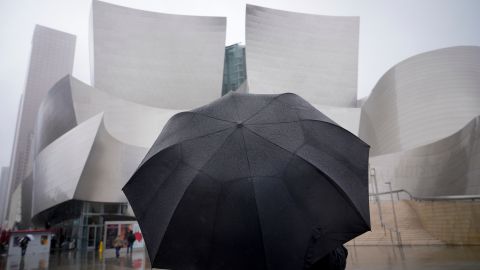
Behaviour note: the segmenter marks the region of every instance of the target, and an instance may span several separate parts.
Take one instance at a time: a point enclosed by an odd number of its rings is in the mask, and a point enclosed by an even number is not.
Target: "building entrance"
[[[88,226],[87,235],[87,249],[97,249],[98,247],[99,242],[102,240],[103,236],[103,225],[90,225]]]

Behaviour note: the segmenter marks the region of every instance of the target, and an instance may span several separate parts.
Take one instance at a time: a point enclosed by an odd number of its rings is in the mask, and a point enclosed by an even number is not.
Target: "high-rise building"
[[[0,173],[0,226],[3,226],[5,221],[6,221],[6,216],[8,209],[8,202],[7,198],[9,197],[8,194],[8,189],[9,171],[9,167],[2,167]]]
[[[32,171],[33,153],[33,133],[39,106],[50,89],[59,79],[72,72],[76,39],[74,35],[37,25],[34,30],[30,60],[26,84],[19,110],[11,159],[9,182],[9,196]]]
[[[238,43],[225,47],[225,54],[224,67],[223,78],[222,95],[224,95],[230,91],[235,91],[245,82],[246,78],[246,65],[245,50],[245,46]]]

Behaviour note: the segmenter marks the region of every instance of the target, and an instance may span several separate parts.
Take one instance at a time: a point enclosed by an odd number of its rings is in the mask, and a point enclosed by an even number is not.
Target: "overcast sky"
[[[250,0],[248,3],[267,7],[300,12],[328,15],[360,16],[360,49],[358,91],[358,98],[367,96],[378,80],[390,67],[409,57],[422,52],[457,45],[480,45],[480,0],[287,0]],[[74,34],[77,38],[75,61],[73,75],[84,82],[90,83],[88,43],[88,32],[91,1],[87,0],[0,0],[0,166],[8,166],[13,139],[20,96],[24,88],[29,59],[32,34],[35,23]],[[227,45],[244,41],[245,9],[246,0],[108,0],[108,2],[135,8],[174,14],[227,16]]]

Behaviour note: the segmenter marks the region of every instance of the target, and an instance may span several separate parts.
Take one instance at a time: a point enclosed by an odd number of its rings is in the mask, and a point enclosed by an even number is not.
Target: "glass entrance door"
[[[90,249],[94,249],[95,247],[96,230],[96,226],[88,226],[88,231],[87,244],[87,248]]]
[[[89,226],[88,227],[87,246],[88,249],[96,249],[103,235],[102,232],[102,226],[100,225],[91,225]]]

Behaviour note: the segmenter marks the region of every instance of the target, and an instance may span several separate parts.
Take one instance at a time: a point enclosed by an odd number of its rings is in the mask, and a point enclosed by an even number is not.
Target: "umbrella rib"
[[[252,171],[249,158],[248,155],[248,151],[246,145],[246,141],[245,139],[243,130],[242,129],[242,132],[243,144],[244,142],[243,146],[245,153],[246,158],[247,160],[247,164],[248,164],[250,179],[252,176]]]
[[[323,123],[338,129],[341,129],[348,132],[348,133],[354,137],[352,138],[364,145],[370,147],[370,146],[363,141],[358,137],[352,133],[347,130],[342,128],[339,126],[332,123],[322,121],[318,120],[303,119],[303,120],[294,121],[286,122],[269,123],[255,124],[250,124],[246,127],[248,128],[248,126],[257,126],[255,125],[261,126],[267,124],[274,125],[272,124],[291,123],[300,123],[300,124],[304,122],[314,122]],[[303,126],[302,125],[302,130],[304,130]],[[339,161],[341,161],[336,158],[335,159]],[[250,129],[248,129],[252,131],[254,130]],[[352,163],[348,162],[346,162],[350,164]],[[257,135],[262,136],[260,135],[256,133]],[[354,174],[356,173],[351,172]],[[346,167],[349,168],[351,167]]]
[[[232,97],[236,113],[237,119],[239,119],[241,121],[240,117],[240,113],[238,112],[240,112],[238,106],[238,102],[235,95],[230,96]]]
[[[201,116],[202,116],[216,120],[225,122],[234,123],[235,123],[235,122],[224,119],[219,118],[211,116],[212,115],[209,115],[197,112],[191,111],[188,112],[194,114]]]
[[[196,137],[184,139],[184,140],[177,142],[174,143],[170,145],[168,145],[158,150],[158,152],[152,155],[152,157],[157,154],[167,149],[168,148],[173,147],[180,144],[193,140],[205,137],[219,133],[232,128],[235,126],[229,126],[231,127],[223,128],[221,129],[216,131],[204,134]]]
[[[233,129],[233,130],[225,139],[220,146],[216,149],[205,163],[199,168],[195,168],[196,170],[203,173],[207,175],[213,179],[217,181],[220,181],[214,177],[210,176],[210,175],[203,171],[204,167],[206,166],[219,150],[223,147],[230,137],[234,134],[237,129]],[[190,165],[189,166],[193,168],[194,168],[194,167]],[[187,163],[185,162],[184,162],[185,164]]]
[[[182,162],[182,160],[180,159],[172,170],[165,179],[171,178],[169,177],[172,176],[173,172],[174,174],[175,172]],[[156,194],[161,189],[165,182],[164,180],[164,182],[160,184],[152,194]],[[150,205],[152,201],[153,201],[156,196],[151,196],[150,200],[149,198],[149,203],[146,205]],[[147,211],[143,211],[145,212],[142,212],[140,217],[143,218],[146,214]]]
[[[321,173],[325,174],[330,181],[337,189],[341,191],[344,197],[351,205],[355,210],[357,213],[365,223],[368,227],[368,221],[367,223],[358,209],[352,201],[346,194],[344,190],[335,183],[331,177],[324,172]],[[262,139],[280,148],[288,152],[290,152],[289,150],[269,140],[252,130],[247,127],[246,128],[250,131],[261,138]],[[316,166],[304,158],[296,154],[296,151],[292,154],[299,158],[303,160],[312,166],[318,169]],[[300,148],[300,146],[297,150],[297,152]],[[304,143],[302,146],[305,145]]]
[[[224,185],[220,184],[220,191],[217,196],[215,205],[215,209],[214,222],[212,230],[212,232],[210,240],[210,250],[209,254],[208,263],[209,269],[211,269],[212,261],[212,256],[214,248],[215,233],[217,225],[217,218],[219,205],[220,197],[223,193],[223,186]],[[214,179],[217,181],[219,180]]]
[[[218,181],[218,180],[203,172],[203,165],[201,169],[196,168],[185,162],[182,157],[181,157],[178,163],[172,171],[167,177],[168,178],[171,176],[180,165],[181,164],[187,165],[187,166],[192,168],[197,171],[197,172],[202,173]],[[226,142],[232,135],[235,131],[235,128],[225,139],[223,143],[217,148],[204,165],[208,163],[215,154],[217,152],[221,149]],[[158,193],[158,191],[163,186],[163,182],[156,190],[153,194]],[[173,210],[172,213],[175,213],[178,203]],[[150,197],[150,202],[156,197],[154,196],[153,195],[151,199]],[[143,217],[146,213],[147,212],[143,212],[141,216]],[[166,231],[167,230],[170,224],[168,223],[166,227]],[[158,250],[162,242],[161,240],[157,249]],[[175,145],[169,147],[174,147],[178,145],[179,144],[175,144]],[[217,132],[215,132],[210,134],[210,135],[215,133]],[[182,141],[182,143],[184,142],[186,141]],[[227,129],[222,129],[225,130]],[[216,131],[219,132],[221,131]],[[163,235],[162,238],[163,240]]]
[[[241,122],[245,123],[261,112],[267,108],[276,100],[283,95],[284,95],[286,94],[281,94],[275,97],[270,101],[263,107],[252,115],[246,119]]]
[[[314,119],[301,119],[294,121],[274,122],[262,123],[250,124],[246,123],[245,126],[260,126],[265,125],[284,124],[290,123],[307,122],[314,122],[323,123],[331,126],[337,128],[342,129],[346,131],[350,134],[354,136],[355,139],[365,145],[366,145],[370,146],[362,140],[356,135],[346,129],[345,129],[341,127],[336,124],[326,121]]]
[[[264,241],[264,235],[261,223],[260,216],[259,218],[258,203],[255,194],[255,187],[253,183],[251,166],[248,154],[248,151],[244,134],[244,130],[242,129],[243,146],[248,165],[250,177],[247,177],[251,180],[250,183],[253,193],[255,200],[255,207],[257,215],[256,214],[257,218],[261,237],[262,249],[264,253],[263,255],[264,261],[265,266],[268,267],[268,264],[266,258],[266,254],[267,254]]]

